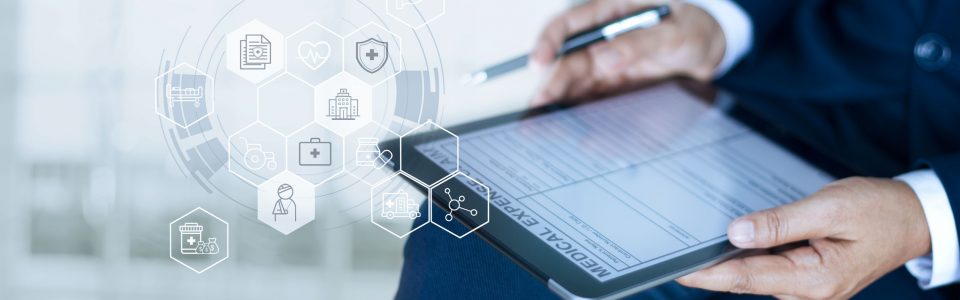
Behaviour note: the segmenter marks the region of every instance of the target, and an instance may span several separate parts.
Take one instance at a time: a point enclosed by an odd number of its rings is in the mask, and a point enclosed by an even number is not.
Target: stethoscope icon
[[[469,212],[471,216],[476,216],[479,212],[475,209],[468,209],[463,207],[462,204],[465,200],[465,196],[461,195],[456,199],[452,197],[450,188],[445,188],[444,192],[445,192],[450,200],[448,203],[448,208],[450,212],[445,215],[444,218],[448,222],[453,220],[452,212],[462,210]]]

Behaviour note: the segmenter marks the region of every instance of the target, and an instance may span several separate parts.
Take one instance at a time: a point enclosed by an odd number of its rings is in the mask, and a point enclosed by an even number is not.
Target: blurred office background
[[[0,194],[0,298],[8,299],[356,299],[392,297],[397,288],[403,242],[384,233],[368,222],[348,222],[363,217],[338,215],[335,210],[317,209],[317,220],[289,236],[283,236],[256,221],[249,211],[215,193],[207,193],[191,178],[180,171],[165,142],[153,109],[153,82],[161,50],[185,28],[168,28],[157,24],[189,23],[201,15],[208,21],[236,4],[239,0],[193,1],[47,0],[0,0],[0,58]],[[448,90],[441,96],[443,124],[451,124],[524,107],[538,79],[529,73],[515,75],[474,90],[458,86],[459,77],[469,71],[526,51],[546,19],[570,3],[563,1],[487,1],[447,0],[446,14],[431,24],[442,56]],[[231,258],[199,276],[170,259],[167,252],[167,223],[194,207],[201,205],[231,222]],[[282,1],[249,0],[280,3],[285,7],[327,8],[343,6],[323,4],[354,0]],[[181,8],[184,14],[168,14],[160,6]],[[339,193],[332,197],[367,197],[362,193]],[[376,8],[385,0],[361,0]]]

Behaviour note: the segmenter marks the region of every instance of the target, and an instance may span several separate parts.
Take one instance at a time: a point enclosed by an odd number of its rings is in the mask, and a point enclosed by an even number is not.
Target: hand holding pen
[[[520,67],[526,66],[528,62],[535,67],[546,67],[554,64],[551,72],[532,104],[536,106],[562,100],[575,100],[622,89],[673,76],[686,76],[705,81],[711,78],[724,53],[725,42],[722,31],[717,23],[709,14],[694,6],[678,1],[658,6],[662,1],[637,1],[595,0],[559,15],[549,22],[530,55],[521,57],[470,75],[468,82],[473,83],[482,82]]]

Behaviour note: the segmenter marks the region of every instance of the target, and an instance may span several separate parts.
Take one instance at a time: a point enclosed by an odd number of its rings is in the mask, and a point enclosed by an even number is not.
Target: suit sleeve
[[[734,0],[751,19],[753,31],[753,43],[757,45],[765,44],[769,36],[784,22],[788,21],[788,17],[798,1],[794,0]]]

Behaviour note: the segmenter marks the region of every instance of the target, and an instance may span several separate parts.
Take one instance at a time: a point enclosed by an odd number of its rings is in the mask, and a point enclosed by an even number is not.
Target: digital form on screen
[[[731,220],[747,213],[789,203],[808,195],[834,179],[720,111],[700,102],[675,86],[670,85],[650,90],[460,135],[460,168],[491,188],[491,205],[502,211],[599,281],[604,281],[726,240],[726,228]],[[436,163],[456,157],[456,147],[452,138],[418,145],[417,149]]]

